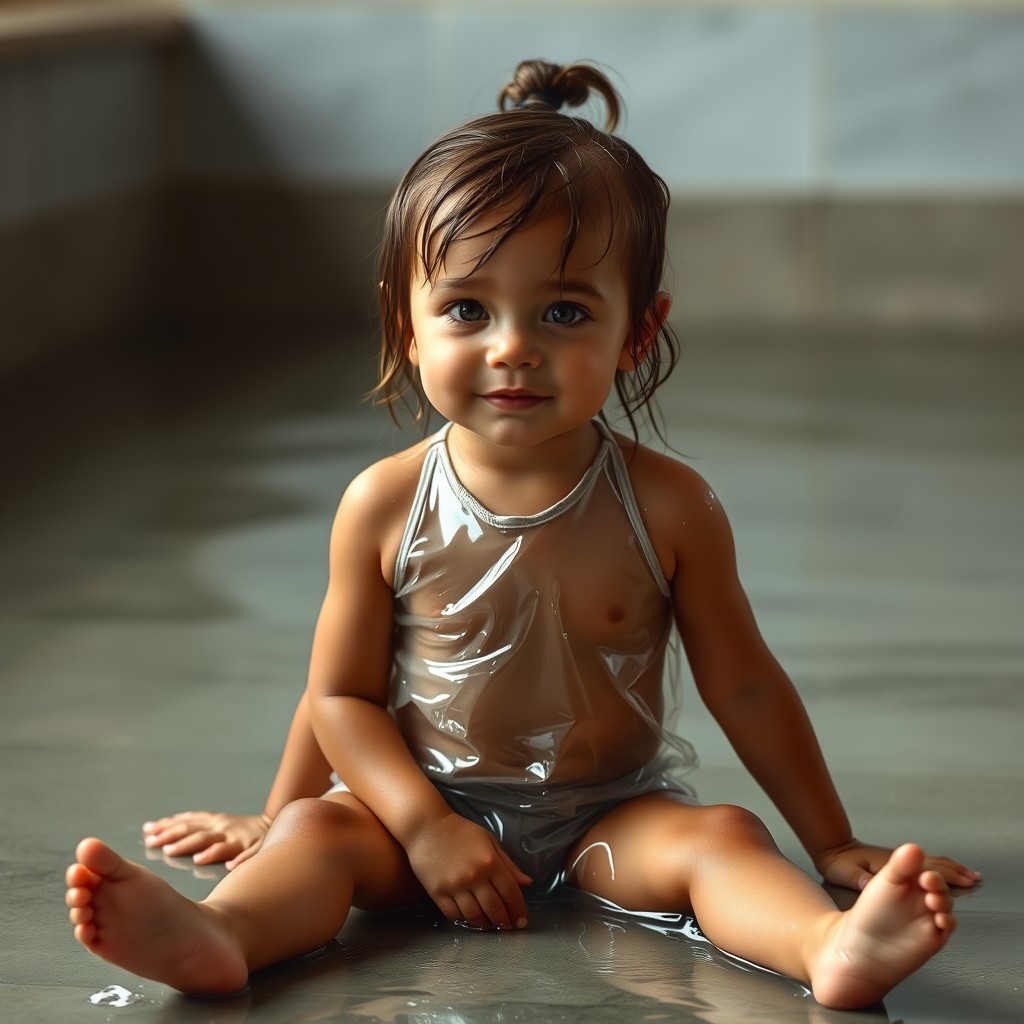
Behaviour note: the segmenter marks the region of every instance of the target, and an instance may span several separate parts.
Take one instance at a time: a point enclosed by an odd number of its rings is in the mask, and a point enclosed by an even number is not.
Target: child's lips
[[[512,411],[530,409],[548,400],[546,396],[525,390],[515,389],[501,389],[486,393],[481,397],[494,406],[505,411]]]

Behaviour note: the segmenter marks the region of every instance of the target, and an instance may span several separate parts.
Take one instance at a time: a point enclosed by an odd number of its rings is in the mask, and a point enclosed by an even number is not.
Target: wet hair
[[[605,255],[616,251],[626,276],[635,371],[616,373],[615,388],[624,414],[637,437],[635,414],[644,409],[656,433],[661,433],[651,405],[655,390],[670,374],[678,358],[678,343],[668,323],[661,322],[645,351],[637,343],[650,338],[663,272],[669,188],[629,143],[612,134],[619,120],[620,102],[614,86],[597,67],[581,63],[564,66],[530,59],[518,65],[513,79],[498,95],[499,112],[481,117],[444,134],[413,163],[398,185],[387,210],[378,261],[381,328],[379,382],[370,395],[400,423],[396,407],[404,404],[416,422],[424,419],[428,408],[406,349],[411,332],[410,287],[416,273],[431,281],[443,266],[453,242],[483,236],[490,240],[475,267],[483,266],[511,234],[536,219],[560,213],[568,221],[562,247],[562,274],[583,226],[598,218],[607,228]],[[596,93],[604,102],[607,114],[604,131],[583,118],[560,113],[561,106],[582,107]],[[498,212],[502,219],[479,231],[475,225]]]

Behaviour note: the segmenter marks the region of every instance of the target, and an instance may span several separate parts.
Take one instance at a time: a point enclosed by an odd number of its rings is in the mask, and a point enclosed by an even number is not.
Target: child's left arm
[[[731,527],[717,497],[696,473],[677,462],[659,475],[658,500],[646,506],[661,541],[654,542],[664,563],[669,563],[677,623],[699,693],[741,759],[790,824],[825,880],[859,890],[887,859],[891,850],[859,842],[855,837],[828,770],[808,716],[793,685],[764,642],[738,577]],[[980,876],[946,857],[929,857],[927,864],[952,885],[971,886]],[[672,540],[664,546],[665,533],[657,529],[659,521]]]

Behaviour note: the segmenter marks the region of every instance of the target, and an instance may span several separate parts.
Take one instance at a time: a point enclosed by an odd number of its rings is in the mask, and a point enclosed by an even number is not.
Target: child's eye
[[[580,306],[571,302],[558,302],[551,306],[545,315],[545,320],[559,325],[570,326],[580,323],[587,319],[587,314]]]
[[[486,319],[487,315],[486,311],[480,303],[474,300],[461,300],[448,308],[447,313],[450,318],[458,322],[475,322]]]

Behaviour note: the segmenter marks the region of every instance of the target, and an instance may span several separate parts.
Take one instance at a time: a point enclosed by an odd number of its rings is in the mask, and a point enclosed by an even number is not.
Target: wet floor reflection
[[[393,914],[354,914],[340,941],[307,959],[255,975],[247,992],[231,1000],[203,1001],[168,994],[162,1006],[163,1021],[195,1021],[201,1006],[207,1020],[219,1022],[347,1020],[385,1024],[480,1024],[587,1021],[595,1024],[656,1021],[699,1022],[706,1024],[837,1024],[850,1016],[820,1007],[802,985],[727,957],[709,944],[688,920],[631,917],[596,905],[586,897],[566,893],[531,905],[531,928],[519,933],[475,933],[453,928],[427,906]],[[889,1021],[882,1008],[857,1015],[861,1021]]]
[[[177,400],[132,421],[106,399],[119,370],[98,365],[58,396],[51,385],[20,400],[25,423],[63,407],[51,431],[66,460],[46,459],[44,447],[7,446],[26,457],[23,472],[8,472],[0,581],[1,773],[8,780],[0,859],[6,882],[0,913],[0,1016],[4,1021],[243,1022],[363,1021],[408,1024],[711,1022],[886,1021],[881,1009],[855,1016],[821,1009],[794,983],[738,963],[685,934],[681,923],[625,919],[574,899],[534,906],[524,934],[479,934],[452,929],[430,914],[358,916],[325,955],[258,976],[244,997],[219,1001],[186,999],[92,957],[71,940],[59,899],[59,880],[78,838],[90,833],[108,838],[193,898],[203,898],[223,872],[143,849],[137,825],[147,817],[205,803],[240,812],[260,807],[305,668],[311,623],[322,592],[326,534],[341,488],[355,470],[399,443],[368,409],[338,393],[353,371],[341,347],[314,359],[272,353],[273,373],[226,389],[213,377],[205,405]],[[1019,612],[1024,583],[1020,387],[1024,348],[973,335],[938,347],[933,336],[765,339],[760,329],[748,338],[693,339],[683,368],[663,393],[670,436],[710,478],[732,513],[748,585],[762,624],[805,696],[857,831],[877,842],[912,838],[980,867],[986,885],[956,900],[960,924],[950,948],[886,997],[889,1016],[912,1024],[1015,1024],[1024,1019],[1021,956],[1023,819],[1011,811],[1024,770],[1019,739],[1024,675]],[[703,799],[767,807],[693,694],[682,727],[704,759],[696,783]],[[78,422],[74,393],[91,409],[111,406],[110,424]],[[799,856],[793,836],[775,829],[784,852]],[[854,894],[831,892],[845,907]]]

